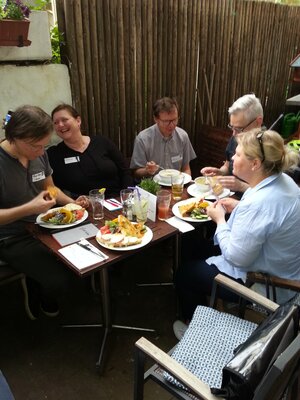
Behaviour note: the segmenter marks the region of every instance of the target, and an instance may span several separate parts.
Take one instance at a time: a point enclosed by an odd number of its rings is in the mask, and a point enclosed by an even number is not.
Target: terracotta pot
[[[27,39],[30,21],[27,19],[22,20],[18,20],[2,19],[0,22],[0,46],[19,46],[17,47],[29,46],[31,43],[31,41]]]

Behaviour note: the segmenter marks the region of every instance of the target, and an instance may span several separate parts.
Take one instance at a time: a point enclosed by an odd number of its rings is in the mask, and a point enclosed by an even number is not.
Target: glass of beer
[[[177,201],[181,200],[183,192],[184,184],[184,174],[181,173],[181,174],[173,176],[171,178],[172,196],[175,201]]]

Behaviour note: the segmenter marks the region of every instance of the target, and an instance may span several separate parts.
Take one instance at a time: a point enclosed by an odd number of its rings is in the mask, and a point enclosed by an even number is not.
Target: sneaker
[[[25,310],[28,316],[31,320],[35,320],[38,318],[39,314],[39,309],[40,299],[38,285],[33,281],[31,279],[26,277],[26,278],[21,280],[22,285],[24,293],[24,296]]]
[[[46,316],[51,317],[56,317],[59,313],[59,309],[58,305],[55,300],[52,299],[48,297],[43,296],[41,299],[40,304],[40,308],[41,310]]]
[[[188,327],[188,325],[187,325],[182,322],[183,321],[177,320],[173,323],[173,330],[175,335],[178,340],[181,340]]]

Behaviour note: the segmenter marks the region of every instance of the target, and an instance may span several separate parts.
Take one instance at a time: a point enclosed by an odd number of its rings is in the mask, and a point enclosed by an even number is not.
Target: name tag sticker
[[[64,163],[67,164],[76,163],[80,161],[79,155],[78,157],[72,157],[64,158]]]
[[[182,156],[180,155],[175,156],[171,157],[171,159],[172,163],[175,163],[182,160]]]
[[[43,170],[42,172],[36,173],[32,175],[32,182],[35,182],[40,181],[45,179],[45,173]]]

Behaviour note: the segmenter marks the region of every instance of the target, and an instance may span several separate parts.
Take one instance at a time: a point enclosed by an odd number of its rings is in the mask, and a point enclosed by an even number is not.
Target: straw
[[[136,190],[138,194],[138,199],[140,202],[141,198],[141,193],[138,187],[136,186],[134,187],[128,187],[128,189]]]

